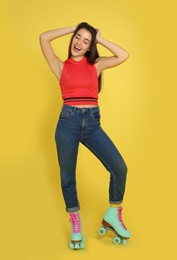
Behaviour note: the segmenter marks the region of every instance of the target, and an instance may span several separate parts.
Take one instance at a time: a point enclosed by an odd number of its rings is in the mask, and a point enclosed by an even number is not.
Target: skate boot
[[[81,221],[79,212],[73,212],[75,213],[70,213],[70,220],[69,220],[72,226],[71,236],[70,249],[84,249],[84,244],[85,240],[83,236],[82,235],[81,225]]]
[[[130,238],[130,233],[125,226],[122,219],[122,207],[115,208],[110,206],[106,213],[105,214],[102,223],[103,226],[99,229],[99,233],[102,235],[103,235],[109,230],[115,233],[116,235],[113,241],[116,244],[120,244],[121,242],[124,244],[126,244],[128,239]]]

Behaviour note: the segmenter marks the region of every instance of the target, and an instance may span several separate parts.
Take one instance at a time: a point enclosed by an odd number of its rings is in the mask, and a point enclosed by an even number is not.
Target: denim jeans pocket
[[[95,110],[97,111],[93,111],[92,110],[91,115],[95,120],[99,122],[101,118],[99,110]]]
[[[63,109],[60,114],[59,118],[62,119],[67,119],[71,117],[74,113],[75,112],[71,110],[67,110]]]

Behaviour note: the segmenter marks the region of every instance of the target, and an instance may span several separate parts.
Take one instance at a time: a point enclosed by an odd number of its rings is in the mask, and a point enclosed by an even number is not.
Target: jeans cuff
[[[108,203],[113,204],[121,204],[122,203],[122,199],[121,201],[111,201]]]
[[[80,206],[75,207],[71,208],[66,208],[66,211],[69,213],[75,212],[80,210]]]

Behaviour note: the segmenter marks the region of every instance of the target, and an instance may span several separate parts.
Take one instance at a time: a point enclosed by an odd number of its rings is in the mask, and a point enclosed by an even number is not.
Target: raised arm
[[[63,67],[63,63],[57,55],[55,54],[51,44],[51,40],[52,41],[60,37],[68,34],[73,33],[76,28],[75,26],[71,27],[61,28],[53,30],[52,30],[45,32],[40,35],[40,43],[43,54],[49,66],[57,78],[60,79],[61,73]]]
[[[95,65],[96,66],[98,75],[105,69],[117,66],[125,61],[129,56],[128,52],[116,44],[105,39],[101,37],[100,32],[101,31],[97,30],[97,36],[96,38],[97,42],[106,48],[111,52],[112,52],[114,56],[106,57],[99,57]]]

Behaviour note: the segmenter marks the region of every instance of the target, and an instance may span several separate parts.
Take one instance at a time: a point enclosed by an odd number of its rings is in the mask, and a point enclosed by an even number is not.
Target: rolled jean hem
[[[80,209],[79,205],[78,207],[68,208],[66,208],[66,211],[69,213],[75,212],[80,210]]]
[[[121,204],[122,203],[122,199],[121,201],[111,201],[108,203],[113,204]]]

